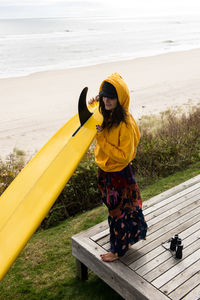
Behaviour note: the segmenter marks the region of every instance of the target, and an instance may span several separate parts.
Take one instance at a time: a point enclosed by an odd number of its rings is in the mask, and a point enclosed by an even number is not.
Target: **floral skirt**
[[[110,244],[111,246],[110,251],[120,256],[124,255],[131,245],[142,239],[145,239],[147,230],[147,224],[145,221],[144,216],[142,210],[142,201],[139,189],[137,184],[136,184],[131,165],[130,164],[121,171],[117,172],[105,172],[98,167],[98,188],[101,190],[102,200],[108,208],[109,213],[108,220],[109,225],[110,229]]]

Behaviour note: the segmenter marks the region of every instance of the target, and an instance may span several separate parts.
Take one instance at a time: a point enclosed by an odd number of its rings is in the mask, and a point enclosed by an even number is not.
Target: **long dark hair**
[[[103,122],[102,126],[103,130],[105,128],[109,129],[114,126],[116,126],[116,127],[122,122],[126,123],[126,117],[127,115],[125,110],[120,104],[118,98],[117,101],[117,105],[115,109],[114,109],[112,113],[111,112],[110,110],[106,110],[105,107],[103,100],[103,96],[101,95],[99,95],[99,110],[100,112],[103,116]]]

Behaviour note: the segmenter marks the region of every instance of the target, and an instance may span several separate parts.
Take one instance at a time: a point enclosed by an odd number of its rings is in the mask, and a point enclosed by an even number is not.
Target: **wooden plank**
[[[169,299],[169,298],[131,270],[126,266],[118,260],[114,262],[110,263],[103,262],[100,258],[100,254],[105,252],[102,248],[91,240],[87,238],[75,239],[77,238],[72,237],[72,253],[77,259],[81,261],[98,276],[108,284],[121,295],[124,299],[141,300],[145,300],[153,298],[155,300],[165,300]]]
[[[169,251],[165,250],[162,248],[164,250],[160,254],[150,261],[143,265],[136,271],[140,276],[144,276],[151,271],[156,267],[158,266],[169,259],[172,258],[173,254]]]
[[[190,297],[199,291],[196,286],[189,286],[194,289],[189,293],[187,289],[188,283],[195,276],[200,276],[193,272],[199,268],[200,260],[200,250],[198,237],[200,225],[199,219],[200,209],[200,174],[194,178],[151,199],[144,203],[143,207],[145,216],[149,226],[147,241],[140,241],[131,247],[125,256],[119,260],[112,263],[105,263],[100,258],[100,253],[106,253],[105,249],[110,249],[109,236],[109,230],[107,220],[82,233],[72,237],[72,249],[73,255],[119,293],[123,298],[136,300],[145,299],[161,300],[171,299],[176,300],[181,299],[176,297],[181,290],[182,285],[187,291],[188,300],[198,300]],[[169,257],[170,251],[164,249],[161,244],[173,236],[175,233],[179,233],[184,242],[183,260],[176,260],[172,257]],[[153,284],[148,283],[150,277]]]
[[[160,194],[153,197],[147,201],[146,200],[143,204],[143,209],[146,210],[147,208],[152,206],[159,202],[160,202],[164,199],[168,198],[192,186],[200,182],[200,175],[198,175],[194,177],[185,182],[178,185]]]
[[[155,213],[153,218],[151,217],[150,221],[149,219],[145,217],[149,226],[151,226],[162,221],[177,212],[186,207],[192,203],[193,203],[199,200],[200,198],[200,194],[193,196],[191,201],[190,196],[187,200],[183,198],[181,203],[177,205],[175,203],[175,206],[171,208],[160,214]]]
[[[200,300],[200,284],[195,288],[182,299],[184,300]]]
[[[170,280],[176,276],[188,267],[200,259],[200,249],[197,250],[187,257],[179,262],[178,264],[174,266],[169,270],[151,282],[155,287],[160,288]]]
[[[163,274],[168,271],[176,265],[180,264],[180,260],[176,259],[174,253],[174,255],[170,257],[166,260],[161,263],[157,268],[153,269],[155,275],[155,273],[156,273],[156,277],[155,277],[148,275],[152,272],[150,272],[142,276],[146,279],[146,280],[150,282],[158,278]],[[182,261],[191,255],[194,251],[199,250],[199,245],[198,241],[195,241],[193,244],[185,249],[184,249],[183,253],[183,257],[181,261]],[[166,289],[163,287],[161,287],[161,291],[162,289],[163,293]],[[169,282],[173,281],[173,277],[171,280],[170,277],[168,282]],[[136,271],[139,275],[140,275],[138,271]],[[164,286],[166,285],[165,283]],[[155,271],[156,269],[156,272]]]
[[[175,300],[179,299],[183,297],[187,294],[188,294],[188,291],[190,291],[195,288],[199,284],[200,280],[200,272],[197,272],[195,275],[180,286],[176,290],[172,292],[169,296],[171,299]],[[200,294],[199,295],[200,297]]]
[[[200,206],[197,209],[192,211],[185,215],[181,218],[177,220],[164,226],[156,232],[149,237],[147,235],[147,240],[145,241],[141,241],[137,243],[131,247],[131,254],[127,255],[125,255],[122,259],[123,262],[128,265],[133,262],[140,257],[141,257],[146,253],[157,247],[172,237],[175,233],[179,233],[185,230],[193,225],[197,222],[199,221]],[[141,253],[140,254],[136,259],[136,252],[137,252]]]
[[[132,261],[130,265],[129,263],[129,267],[134,269],[135,265],[134,262],[140,258],[141,257],[142,257],[153,249],[159,246],[164,242],[169,239],[174,235],[174,231],[169,231],[160,236],[155,240],[148,244],[138,251],[135,251],[134,256],[133,258],[132,256]],[[179,232],[183,231],[194,224],[195,220],[194,219],[190,219],[189,221],[182,224],[176,228],[177,230],[177,232]],[[135,247],[137,245],[136,243]]]
[[[110,243],[110,234],[97,241],[96,242],[101,246],[107,243]]]
[[[137,269],[137,273],[142,276],[146,275],[148,273],[154,269],[158,266],[172,257],[172,255],[171,251],[167,250],[166,250],[162,247],[165,250],[161,252],[160,253],[160,254],[151,260],[149,261],[144,265]],[[185,258],[187,252],[185,252],[186,250],[193,242],[198,241],[200,234],[200,230],[188,236],[188,237],[183,239],[183,235],[181,233],[180,237],[182,238],[184,246],[183,254]],[[170,246],[170,242],[168,246],[169,248]],[[197,224],[193,225],[196,226],[196,225]],[[200,224],[199,222],[198,224]]]
[[[146,253],[141,256],[141,252],[139,250],[138,254],[136,251],[135,260],[135,261],[129,265],[131,269],[136,270],[140,268],[140,267],[145,265],[154,258],[160,256],[163,252],[167,251],[160,245],[159,246],[153,249],[153,250]],[[137,256],[139,257],[137,260]]]
[[[108,228],[104,230],[99,232],[93,236],[91,236],[91,239],[94,241],[96,241],[102,238],[103,236],[103,238],[107,235],[109,235],[109,228]],[[189,188],[191,184],[192,186],[192,182],[197,182],[198,179],[198,177],[200,182],[200,176],[197,176],[193,179],[188,181]],[[160,206],[161,205],[160,202],[158,204],[151,207],[152,208],[155,210],[157,210]],[[181,192],[187,185],[187,181],[185,184],[181,184],[180,186],[181,188]],[[168,191],[170,191],[170,195],[172,193],[174,193],[175,187]],[[145,210],[144,208],[144,213],[146,216],[147,217],[148,210],[147,209]],[[165,199],[167,204],[169,203],[169,199]],[[159,195],[159,197],[164,194],[166,194],[166,192],[163,192],[165,193]],[[146,200],[145,204],[150,201],[151,199],[147,201]],[[177,191],[179,191],[178,185],[177,187]],[[107,227],[108,227],[108,223],[106,226]],[[104,223],[106,222],[108,221],[104,221]],[[157,195],[156,197],[158,197]],[[105,224],[103,225],[105,226]],[[200,187],[200,184],[199,185]]]
[[[191,214],[190,211],[195,209],[195,211],[192,212],[192,216],[194,216],[196,215],[196,211],[200,205],[200,200],[198,201],[195,200],[195,201],[186,207],[179,211],[178,211],[174,214],[168,218],[167,222],[168,224],[169,222],[168,227],[175,227],[182,222],[184,222],[189,218],[191,218]],[[142,248],[145,243],[145,245],[152,240],[152,237],[156,235],[156,238],[159,233],[157,230],[159,230],[161,227],[161,231],[163,227],[166,226],[166,220],[162,220],[159,224],[156,224],[148,228],[147,235],[147,240],[137,243],[137,249],[141,248]],[[109,245],[110,244],[106,245],[108,242],[109,244],[109,235],[106,237],[104,237],[102,242],[101,243],[100,239],[98,243],[103,246],[104,249],[108,249]],[[130,251],[129,254],[125,256],[127,257],[127,256],[132,253]],[[154,233],[154,235],[153,236],[150,234]],[[187,213],[185,216],[184,215],[186,213]],[[182,217],[179,216],[183,215]],[[157,233],[154,232],[157,231]],[[135,247],[135,246],[136,245],[132,246]],[[177,220],[178,218],[178,222]]]
[[[150,218],[154,218],[154,220],[156,216],[158,216],[164,211],[165,213],[165,215],[172,206],[173,211],[175,205],[177,207],[176,211],[178,211],[183,207],[187,206],[188,208],[188,203],[192,202],[191,201],[191,197],[195,195],[191,195],[184,198],[185,199],[179,199],[178,197],[178,203],[168,203],[170,204],[163,207],[161,207],[160,211],[158,208],[156,212],[156,213],[151,214],[147,217],[145,217],[147,222]],[[103,245],[109,241],[109,228],[106,229],[90,237],[93,241],[98,241],[99,246],[100,245]],[[193,198],[193,202],[200,198],[200,189],[199,191],[199,198],[197,195],[197,198]],[[177,206],[177,204],[180,204],[180,206]],[[148,225],[151,226],[152,224]],[[161,217],[162,219],[162,214]],[[187,200],[189,201],[186,201]],[[166,211],[167,209],[167,212]]]
[[[110,242],[107,243],[103,245],[102,244],[102,248],[106,250],[107,252],[110,248]],[[126,251],[128,252],[130,250]],[[127,255],[127,252],[126,254]]]
[[[171,203],[171,205],[175,205],[175,206],[175,209],[173,206],[172,210],[165,212],[165,214],[158,217],[161,221],[162,217],[164,220],[165,215],[168,216],[168,213],[174,214],[174,212],[178,212],[176,216],[174,216],[175,218],[180,215],[182,206],[185,207],[186,207],[186,212],[191,207],[193,207],[192,204],[196,205],[200,202],[196,203],[196,200],[200,199],[200,194],[195,196],[192,194],[183,199],[181,199],[181,202],[179,206],[178,206],[174,204],[176,203]],[[103,245],[109,242],[109,229],[104,230],[106,231],[101,232],[95,236],[91,237],[91,239],[96,241],[99,240],[98,244]],[[151,228],[153,224],[156,223],[156,219],[154,218],[153,222],[149,221],[148,224]],[[150,229],[149,227],[149,232],[152,232],[153,229],[152,228]],[[191,201],[191,203],[190,207],[188,207],[188,203],[190,203]],[[100,240],[102,236],[103,240],[101,242]],[[158,215],[159,213],[159,209],[158,212],[155,214]],[[148,221],[148,219],[145,215],[146,220]],[[187,203],[186,200],[186,199],[188,199]],[[107,237],[104,236],[107,235]],[[167,208],[169,208],[168,206]],[[151,217],[153,217],[152,215]],[[199,191],[200,193],[200,190]],[[155,215],[154,216],[155,218]]]
[[[196,201],[198,202],[193,203],[187,207],[178,212],[177,212],[171,216],[166,220],[166,219],[160,222],[161,225],[157,224],[149,227],[147,233],[147,239],[143,241],[140,242],[142,243],[137,243],[137,247],[135,248],[140,249],[145,243],[145,246],[148,242],[152,242],[152,240],[154,240],[159,236],[163,234],[163,228],[167,231],[177,227],[179,225],[180,225],[186,221],[190,220],[192,217],[196,217],[200,212],[200,200]],[[175,233],[178,233],[176,229]]]
[[[106,229],[102,231],[98,230],[100,231],[94,235],[90,237],[93,241],[96,241],[109,234],[109,228]],[[153,207],[151,207],[155,210],[159,209],[157,208],[160,207],[161,203],[160,202],[159,202],[156,207],[156,205]],[[108,221],[105,221],[103,222],[105,227],[109,227],[107,226],[109,225],[104,223]],[[169,202],[169,199],[164,199],[166,200],[166,204],[170,203]],[[200,189],[200,184],[198,186]],[[182,186],[185,188],[185,185]],[[197,192],[196,190],[193,192]],[[189,191],[190,193],[190,188]],[[150,200],[146,201],[147,202]],[[145,209],[144,212],[145,214]],[[178,198],[180,198],[179,196]],[[96,231],[95,229],[94,231]],[[199,177],[200,179],[200,176]],[[194,190],[194,187],[193,188]],[[200,191],[199,192],[200,194]]]
[[[191,204],[191,199],[192,195],[187,198],[185,198],[181,199],[179,205],[176,203],[170,203],[171,205],[164,207],[161,208],[161,210],[157,210],[156,213],[150,214],[149,217],[154,219],[153,220],[152,222],[150,220],[148,223],[149,226],[152,226],[152,224],[156,223],[161,220],[166,219],[164,218],[169,216],[167,215],[171,215],[178,211],[178,212],[186,206],[188,211],[188,205]],[[99,245],[103,245],[107,243],[109,240],[109,228],[99,233],[94,236],[90,237],[93,241],[97,241]],[[195,206],[198,204],[195,200],[200,199],[200,194],[195,197],[193,197],[193,201]],[[147,222],[149,219],[145,217]],[[157,222],[156,216],[159,220]],[[164,213],[162,214],[160,213],[164,211]],[[170,209],[168,208],[173,207]]]
[[[158,209],[170,203],[172,203],[176,201],[181,198],[188,197],[191,193],[194,194],[198,194],[199,192],[200,187],[200,183],[195,184],[197,185],[192,186],[185,190],[181,191],[181,192],[171,196],[172,197],[165,198],[161,201],[157,203],[156,204],[151,206],[144,210],[146,216],[151,213],[157,211],[157,209]]]
[[[181,208],[186,206],[186,202],[189,203],[190,203],[191,199],[193,200],[194,197],[198,200],[199,198],[200,200],[200,196],[199,197],[196,195],[200,195],[200,191],[200,187],[199,189],[195,190],[188,194],[182,197],[179,197],[177,198],[172,201],[167,201],[170,199],[166,199],[166,201],[165,205],[158,205],[159,203],[151,208],[154,210],[148,214],[147,215],[145,210],[144,212],[146,221],[148,221],[155,217],[160,215],[165,212],[168,212],[168,210],[173,208],[179,205],[180,209]]]
[[[108,221],[106,220],[86,230],[82,231],[72,237],[75,237],[77,240],[80,236],[80,238],[84,237],[88,237],[93,236],[107,229],[108,227]]]
[[[179,206],[175,205],[175,203],[171,203],[176,206],[176,208],[172,208],[172,210],[170,210],[171,214],[174,214],[174,212],[178,212],[176,216],[173,217],[175,217],[179,216],[181,213],[181,209],[184,209],[186,206],[186,212],[191,207],[197,206],[200,202],[196,202],[199,198],[200,200],[200,191],[199,189],[199,194],[195,196],[192,194],[187,197],[188,198],[182,199],[181,198],[181,202]],[[95,236],[91,237],[91,239],[95,241],[99,240],[99,244],[102,245],[103,245],[109,241],[109,229],[107,228],[106,230],[101,233],[101,232]],[[148,231],[152,232],[153,229],[151,228],[153,225],[150,220],[148,223],[149,228],[150,227]],[[164,215],[160,215],[162,216],[159,216],[160,220],[163,218],[164,220]],[[157,216],[159,211],[159,209],[155,216],[153,217]],[[145,215],[145,217],[148,222],[148,219]],[[154,218],[153,223],[155,223],[155,218]],[[101,238],[103,238],[103,241],[100,241]],[[189,202],[190,206],[188,208],[188,204]],[[168,211],[166,212],[165,213],[166,216]],[[188,199],[187,203],[186,200],[186,199]],[[166,207],[167,209],[170,207]],[[107,234],[107,238],[105,237]],[[191,198],[192,196],[192,200]]]
[[[171,258],[161,264],[150,272],[145,275],[144,276],[145,279],[150,282],[157,278],[162,274],[163,274],[169,270],[169,269],[173,267],[180,262],[178,261],[180,260],[174,260],[171,256]],[[183,254],[184,252],[184,259],[189,255],[191,254],[191,248],[185,248]],[[195,248],[199,249],[199,247],[196,243],[194,244]],[[170,279],[169,280],[170,282]]]
[[[171,224],[170,226],[174,224],[174,222],[179,222],[179,225],[185,218],[188,219],[188,216],[193,215],[195,215],[195,211],[200,205],[200,200],[196,200],[198,201],[193,202],[179,211],[175,212],[172,216],[171,214],[167,219],[167,222],[166,221],[166,219],[162,220],[158,223],[148,227],[148,238],[153,234],[164,226],[166,226],[166,223],[168,223]]]
[[[162,253],[163,253],[170,250],[167,250],[163,247],[162,246],[158,246],[158,247],[147,253],[130,265],[131,268],[135,270],[137,270],[138,274],[144,276],[143,272],[144,273],[148,271],[149,273],[147,266],[148,262],[152,260],[151,259],[155,258],[155,260],[158,256],[160,257]],[[199,241],[198,237],[194,236],[193,238],[196,243],[197,241],[197,248],[199,245]],[[186,254],[189,250],[186,248],[185,250],[184,248],[184,258]],[[182,232],[181,236],[184,237],[187,233],[185,234],[187,231]],[[139,273],[138,269],[140,269],[140,272],[143,265],[145,267],[142,269],[142,273],[143,274]],[[191,246],[193,249],[193,243],[188,245],[190,245],[189,247]],[[171,256],[167,258],[169,258],[173,256],[170,251]],[[191,236],[189,236],[190,240],[192,240]],[[188,250],[186,251],[185,251],[186,249]],[[191,251],[192,253],[192,248]],[[186,244],[187,245],[187,241]],[[185,243],[184,244],[185,246]],[[190,255],[190,252],[189,253]]]
[[[176,278],[171,280],[160,289],[166,294],[170,294],[172,292],[190,278],[194,276],[198,271],[199,273],[200,267],[200,260],[199,260],[183,271],[178,275],[177,274]]]
[[[84,281],[88,279],[88,268],[81,262],[77,259],[76,260],[76,273],[78,278]]]
[[[92,240],[96,242],[97,241],[103,238],[108,235],[109,235],[109,228],[106,229],[102,231],[97,234],[95,234],[95,235],[90,237]]]

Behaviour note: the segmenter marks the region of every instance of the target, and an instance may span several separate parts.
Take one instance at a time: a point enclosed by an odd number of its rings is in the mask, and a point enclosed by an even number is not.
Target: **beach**
[[[174,52],[122,61],[98,64],[86,67],[70,68],[62,70],[43,71],[20,77],[0,79],[1,108],[0,113],[0,156],[4,158],[16,148],[24,151],[30,156],[37,152],[61,126],[65,124],[73,115],[77,113],[77,109],[79,96],[83,88],[87,86],[89,88],[87,98],[88,100],[97,94],[100,83],[108,76],[117,71],[124,79],[129,87],[131,99],[130,106],[130,110],[137,121],[144,115],[151,114],[157,114],[165,110],[179,107],[185,110],[192,106],[200,103],[200,70],[199,66],[200,56],[200,49],[196,49],[186,51]]]

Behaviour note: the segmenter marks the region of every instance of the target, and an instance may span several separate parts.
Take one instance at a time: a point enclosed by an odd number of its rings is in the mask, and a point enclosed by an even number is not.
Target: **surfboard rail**
[[[96,134],[96,125],[102,123],[102,117],[98,109],[98,103],[88,106],[92,113],[87,121],[81,126],[78,113],[72,117],[41,149],[23,169],[0,197],[0,281],[3,278],[44,218],[47,214],[64,187],[74,172],[93,140]]]

